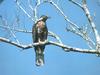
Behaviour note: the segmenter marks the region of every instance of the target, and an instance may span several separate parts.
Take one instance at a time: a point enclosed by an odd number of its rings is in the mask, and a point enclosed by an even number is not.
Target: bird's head
[[[39,20],[44,21],[44,23],[47,19],[51,18],[45,15],[42,15]]]

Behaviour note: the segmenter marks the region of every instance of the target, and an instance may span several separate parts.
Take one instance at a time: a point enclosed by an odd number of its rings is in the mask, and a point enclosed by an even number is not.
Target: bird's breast
[[[43,21],[39,21],[37,24],[37,28],[41,28],[40,29],[44,28],[45,24]]]

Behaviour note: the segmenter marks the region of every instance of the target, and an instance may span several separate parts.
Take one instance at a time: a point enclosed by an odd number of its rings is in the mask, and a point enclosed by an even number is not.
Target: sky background
[[[0,75],[100,75],[100,57],[96,57],[96,55],[90,54],[86,54],[71,52],[65,52],[60,48],[52,45],[46,46],[45,51],[45,62],[44,66],[40,67],[37,67],[35,64],[35,55],[34,48],[29,49],[22,51],[22,49],[16,47],[6,43],[0,42]],[[81,38],[70,32],[68,32],[66,31],[66,27],[68,27],[68,23],[64,20],[63,16],[58,12],[57,12],[53,6],[47,3],[48,4],[44,3],[46,4],[42,4],[38,9],[38,14],[39,18],[41,15],[47,15],[51,17],[51,19],[47,20],[47,25],[49,30],[57,34],[61,39],[64,44],[69,45],[74,47],[83,48],[88,48],[88,47],[85,41]],[[24,28],[23,29],[31,30],[34,23],[23,13],[23,11],[19,9],[14,1],[15,0],[4,0],[0,6],[0,15],[2,15],[2,17],[6,19],[10,27],[13,27],[12,25],[14,24],[14,27],[15,27],[20,29]],[[59,0],[58,4],[59,6],[64,12],[68,17],[68,18],[81,27],[88,24],[88,23],[87,19],[83,11],[78,7],[67,0]],[[97,2],[100,0],[87,0],[87,3],[91,13],[93,19],[99,32],[100,32],[100,3]],[[23,33],[17,32],[16,35],[21,44],[27,44],[32,43],[32,35],[27,33]],[[7,30],[0,28],[0,37],[5,37],[15,41],[13,37],[10,37],[10,33],[9,30]],[[31,9],[29,8],[27,0],[20,0],[22,5],[27,12],[33,17],[33,13]],[[15,18],[17,17],[19,18],[19,22],[18,26],[15,22]],[[33,7],[35,6],[35,0],[31,0],[33,1],[31,2]],[[49,40],[56,41],[54,38],[48,37]],[[92,30],[88,27],[89,28],[88,31],[89,32]],[[55,3],[58,0],[54,0]],[[1,23],[0,23],[1,26],[3,24]],[[76,0],[79,1],[81,0]],[[93,36],[92,34],[91,37]]]

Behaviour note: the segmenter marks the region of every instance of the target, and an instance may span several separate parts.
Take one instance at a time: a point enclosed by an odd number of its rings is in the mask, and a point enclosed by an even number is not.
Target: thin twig
[[[10,28],[7,26],[1,26],[0,24],[0,27],[8,30],[11,30],[24,33],[32,33],[32,31],[30,31],[22,29]],[[61,39],[54,33],[50,31],[49,32],[48,30],[49,36],[53,37],[60,43],[62,43]]]
[[[70,28],[66,28],[67,30],[68,31],[69,31],[79,36],[84,39],[90,48],[91,49],[93,49],[93,46],[95,46],[95,44],[92,39],[88,36],[88,33],[87,33],[83,30],[80,28],[78,29],[74,27],[71,25],[70,24]]]
[[[29,17],[34,23],[34,18],[31,17],[25,10],[20,4],[18,0],[16,0],[16,2],[17,6]]]
[[[100,52],[100,36],[96,28],[96,26],[92,19],[91,14],[90,16],[90,12],[87,6],[86,0],[82,0],[82,6],[81,7],[86,15],[87,18],[90,24],[90,26],[91,26],[96,39],[96,50]],[[70,1],[80,7],[75,1],[71,0]]]
[[[64,13],[58,6],[57,4],[52,1],[52,0],[49,1],[45,1],[45,2],[48,2],[51,4],[60,12],[60,14],[62,14],[62,15],[67,22],[70,23],[71,26],[73,26],[75,28],[75,32],[77,30],[79,31],[80,28],[79,27],[78,25],[69,20],[68,17]],[[86,38],[85,37],[83,38],[82,33],[81,36],[82,38],[90,42],[90,40],[89,39],[87,39],[87,37]],[[80,6],[80,7],[83,7],[81,5],[75,2],[74,3]],[[79,32],[77,33],[80,34]],[[94,44],[91,42],[92,44]],[[80,36],[80,35],[79,35]],[[91,48],[91,47],[90,48]]]
[[[34,12],[35,22],[36,23],[38,19],[37,15],[37,11],[38,7],[42,4],[40,1],[41,0],[37,0],[36,4],[34,8]]]
[[[82,7],[83,6],[74,0],[68,0],[70,1],[79,7],[82,8]]]
[[[33,11],[34,9],[31,4],[31,0],[28,0],[28,3],[31,10]]]
[[[62,44],[62,42],[58,35],[57,35],[54,33],[50,31],[48,31],[49,35],[55,38],[55,40],[56,38],[58,42]]]

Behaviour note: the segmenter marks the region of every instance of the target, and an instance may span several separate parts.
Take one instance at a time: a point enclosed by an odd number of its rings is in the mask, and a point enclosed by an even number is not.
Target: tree
[[[67,15],[66,16],[66,12],[68,12],[63,10],[67,8],[62,8],[59,3],[62,1],[58,0],[55,0],[57,1],[51,0],[40,0],[34,1],[28,0],[24,2],[22,1],[16,0],[15,3],[17,7],[16,8],[18,9],[16,9],[18,13],[17,14],[13,22],[14,23],[9,25],[7,19],[6,19],[2,16],[0,17],[1,19],[1,23],[0,28],[5,29],[11,34],[11,37],[9,38],[0,37],[0,41],[3,42],[16,46],[19,48],[20,48],[24,50],[31,48],[33,48],[33,46],[40,45],[53,45],[61,48],[66,52],[77,52],[81,53],[96,54],[98,57],[100,53],[100,36],[97,29],[96,30],[96,26],[93,19],[92,20],[92,16],[91,16],[89,8],[86,0],[79,1],[75,0],[69,0],[69,2],[73,3],[71,4],[76,6],[74,7],[80,7],[78,8],[83,10],[82,11],[85,15],[87,19],[86,20],[86,24],[79,25],[69,18],[69,14]],[[28,44],[22,44],[21,41],[20,42],[17,36],[18,31],[19,32],[27,34],[31,34],[32,31],[31,30],[30,31],[31,27],[32,26],[26,25],[21,26],[22,23],[23,25],[23,20],[21,19],[24,19],[20,16],[24,16],[28,18],[27,22],[30,22],[29,19],[31,20],[31,23],[26,23],[29,24],[33,25],[33,21],[34,23],[38,21],[40,15],[41,17],[41,14],[46,14],[42,12],[47,12],[43,10],[42,6],[43,8],[47,3],[48,7],[49,5],[53,7],[52,9],[54,9],[56,14],[57,14],[62,17],[59,18],[63,18],[65,21],[66,26],[61,25],[65,28],[61,30],[66,30],[66,33],[68,32],[67,31],[73,33],[74,36],[72,37],[76,37],[78,36],[83,39],[80,40],[84,40],[87,45],[86,48],[73,47],[73,46],[66,44],[65,45],[65,40],[63,44],[63,42],[64,38],[62,41],[62,35],[57,34],[54,32],[53,31],[54,30],[52,26],[52,32],[50,29],[49,32],[49,36],[48,40],[45,42],[41,42],[40,44],[40,42]],[[51,41],[50,39],[49,41],[49,38],[53,37],[52,39]],[[52,41],[53,40],[55,40],[56,38],[56,42]],[[61,34],[61,31],[57,31],[58,33],[60,32]],[[53,18],[52,16],[51,19]],[[29,26],[30,28],[27,27]],[[19,29],[22,28],[24,29]],[[82,20],[84,20],[83,18]],[[65,35],[67,36],[69,35]],[[13,40],[14,38],[14,42]]]

